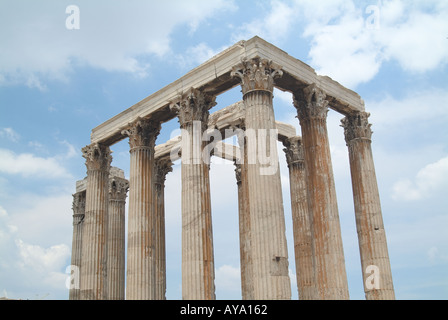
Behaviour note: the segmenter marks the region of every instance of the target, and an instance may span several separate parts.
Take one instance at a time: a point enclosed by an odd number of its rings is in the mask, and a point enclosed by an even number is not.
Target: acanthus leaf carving
[[[359,112],[352,115],[347,116],[341,120],[341,125],[344,129],[344,133],[346,142],[348,144],[355,139],[365,139],[370,140],[372,135],[371,124],[367,121],[371,113],[363,112]]]
[[[160,122],[149,119],[145,119],[138,117],[134,122],[130,123],[126,129],[122,130],[121,134],[129,137],[129,144],[131,149],[138,147],[150,147],[154,148],[156,139],[161,130],[161,126]]]
[[[240,78],[243,95],[244,95],[252,91],[260,91],[258,90],[273,92],[274,86],[274,79],[282,76],[283,72],[281,66],[267,59],[255,58],[250,60],[244,60],[232,69],[231,76]]]
[[[206,128],[209,116],[209,109],[216,105],[216,97],[208,94],[197,89],[192,88],[184,94],[181,94],[178,102],[172,102],[170,105],[170,109],[176,113],[178,117],[181,128],[194,121],[201,121]]]
[[[73,195],[73,201],[72,205],[73,215],[73,225],[77,225],[81,223],[82,223],[83,220],[85,215],[86,195],[86,191],[82,191],[74,194]]]
[[[294,105],[297,109],[299,121],[303,121],[311,119],[319,119],[323,120],[326,119],[328,111],[328,100],[326,100],[326,93],[315,84],[311,84],[300,91],[295,92],[293,96]]]
[[[128,180],[122,178],[116,177],[112,177],[114,178],[109,179],[109,191],[110,199],[113,200],[125,201],[127,193],[129,189],[129,184]]]
[[[241,163],[239,163],[236,161],[234,161],[235,169],[235,173],[238,186],[241,183],[242,173],[243,168]]]
[[[155,181],[156,187],[161,188],[164,184],[164,182],[168,173],[173,171],[172,166],[174,165],[169,157],[165,158],[163,158],[155,160]]]
[[[288,167],[295,164],[299,164],[304,162],[304,153],[303,148],[302,141],[301,137],[297,136],[287,139],[284,143],[285,147],[283,150],[285,153],[288,166]]]
[[[87,170],[103,170],[107,172],[109,171],[112,160],[111,151],[109,147],[98,143],[88,145],[82,149],[83,156],[86,160],[86,164]]]

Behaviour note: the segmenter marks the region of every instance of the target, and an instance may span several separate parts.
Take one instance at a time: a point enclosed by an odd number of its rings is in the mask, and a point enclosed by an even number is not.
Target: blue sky
[[[89,143],[91,129],[172,82],[212,56],[238,41],[258,35],[314,68],[319,74],[326,75],[360,94],[371,114],[373,151],[397,299],[448,299],[448,201],[446,195],[448,188],[448,3],[444,1],[348,1],[238,1],[234,0],[194,1],[49,1],[0,0],[0,296],[25,299],[68,299],[66,267],[70,265],[72,228],[71,205],[76,181],[85,178],[86,170],[80,149]],[[233,164],[216,158],[210,167],[217,299],[240,299],[237,194]],[[340,121],[343,116],[331,110],[328,115],[328,128],[351,299],[364,299],[347,152]],[[166,182],[167,268],[167,299],[181,299],[180,248],[180,164],[176,163]],[[295,284],[288,174],[284,156],[279,144],[283,192],[293,298],[298,298]],[[293,125],[301,132],[290,95],[276,90],[274,99],[276,119]],[[113,165],[121,168],[129,178],[129,156],[127,140],[113,145]],[[79,7],[80,29],[66,29],[66,8],[71,4]],[[241,99],[240,88],[234,88],[217,98],[216,110]],[[156,143],[162,143],[179,133],[177,120],[165,123]]]

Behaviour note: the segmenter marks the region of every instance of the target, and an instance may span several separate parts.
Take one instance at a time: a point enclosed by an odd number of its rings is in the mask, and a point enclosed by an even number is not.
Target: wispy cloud
[[[202,42],[198,44],[190,47],[183,53],[176,55],[176,58],[175,58],[180,66],[185,69],[195,67],[203,63],[212,57],[220,52],[226,48],[221,46],[219,49],[214,49],[210,47],[206,42]]]
[[[49,179],[62,178],[72,178],[72,176],[59,162],[56,158],[51,157],[45,158],[36,156],[30,153],[23,153],[19,154],[7,149],[0,149],[0,172],[7,174],[16,174],[25,177],[36,177]]]
[[[446,44],[446,34],[448,34],[448,23],[445,18],[448,13],[447,6],[434,1],[428,2],[422,1],[410,4],[400,0],[380,2],[374,6],[375,10],[369,11],[367,5],[363,7],[355,6],[353,2],[341,1],[324,1],[316,9],[313,1],[297,1],[298,6],[304,13],[303,17],[306,21],[306,28],[302,35],[311,40],[311,48],[309,53],[312,64],[320,74],[328,75],[345,85],[354,89],[358,84],[371,80],[378,72],[385,61],[394,60],[400,64],[404,70],[415,72],[423,72],[428,71],[448,62],[448,48]],[[374,29],[368,25],[374,18],[376,25]]]
[[[20,135],[15,131],[12,128],[8,127],[9,128],[4,128],[0,129],[0,136],[1,138],[5,138],[13,142],[18,142],[20,138]]]
[[[287,38],[291,31],[291,26],[294,22],[295,12],[294,7],[284,2],[276,0],[271,0],[269,3],[269,7],[265,16],[258,17],[236,28],[232,36],[232,42],[249,39],[256,35],[261,37],[270,42],[276,42]],[[260,2],[260,4],[265,4]]]
[[[427,198],[437,195],[441,196],[442,192],[448,190],[448,157],[445,157],[434,163],[429,164],[420,170],[413,179],[406,179],[396,182],[393,187],[393,199],[398,200],[410,201],[426,199]]]
[[[241,289],[241,279],[240,268],[229,265],[223,265],[215,269],[215,283],[216,287],[220,289],[223,297],[217,297],[221,299],[225,299],[227,295],[230,297],[240,293]]]
[[[0,251],[2,258],[0,265],[2,272],[0,275],[0,290],[11,298],[28,299],[32,299],[39,295],[51,293],[42,290],[52,289],[50,298],[55,299],[64,299],[68,292],[65,286],[65,281],[68,276],[64,271],[70,256],[70,249],[68,245],[63,243],[47,246],[41,245],[34,242],[29,242],[22,239],[23,231],[16,223],[23,223],[14,219],[14,214],[10,215],[3,207],[0,207]],[[21,288],[20,293],[16,292],[12,288]],[[38,215],[43,211],[39,211],[34,213]],[[38,240],[36,236],[33,240]],[[44,209],[48,211],[48,207]]]
[[[144,1],[140,0],[112,5],[105,1],[100,0],[95,2],[83,1],[78,2],[80,25],[79,29],[70,30],[66,28],[65,21],[68,16],[64,5],[55,5],[49,2],[27,3],[27,10],[23,10],[23,5],[12,1],[0,3],[0,19],[4,27],[0,31],[0,40],[3,49],[0,53],[0,85],[15,84],[23,84],[42,91],[47,89],[45,82],[49,79],[66,81],[75,66],[82,65],[113,72],[124,72],[133,74],[139,78],[147,76],[149,65],[143,58],[149,55],[162,57],[171,51],[171,34],[176,27],[186,24],[193,33],[202,22],[220,12],[234,9],[233,1],[222,0],[216,1],[180,1],[176,0],[160,1]]]
[[[448,103],[448,91],[435,87],[430,87],[423,90],[416,90],[406,93],[406,95],[400,98],[393,97],[391,93],[384,95],[381,99],[374,101],[366,101],[366,108],[372,111],[372,120],[375,124],[375,126],[379,125],[383,127],[391,128],[404,123],[410,124],[411,122],[418,123],[431,123],[431,121],[444,121],[448,120],[448,108],[445,107]]]
[[[67,150],[65,154],[58,156],[58,158],[66,159],[70,159],[78,155],[79,155],[79,153],[73,145],[66,140],[64,140],[59,143],[67,147]]]

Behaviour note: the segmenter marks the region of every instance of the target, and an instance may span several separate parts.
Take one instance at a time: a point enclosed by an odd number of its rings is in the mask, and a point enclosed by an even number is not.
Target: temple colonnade
[[[295,261],[299,299],[349,299],[348,285],[326,120],[329,108],[341,113],[350,164],[355,216],[366,299],[394,299],[393,283],[371,146],[371,125],[361,99],[356,94],[325,77],[317,76],[311,68],[255,36],[246,42],[240,42],[182,77],[182,91],[175,82],[93,130],[91,144],[82,149],[88,173],[74,195],[72,265],[79,267],[79,287],[70,289],[70,299],[165,299],[166,286],[165,209],[164,181],[175,160],[181,159],[182,181],[182,299],[215,299],[215,272],[208,158],[212,155],[234,160],[238,196],[240,253],[242,299],[291,299],[291,291],[280,173],[278,161],[277,139],[283,143],[289,170]],[[275,120],[273,93],[275,87],[292,93],[301,133]],[[122,139],[128,139],[130,148],[130,176],[128,182],[120,170],[111,166],[111,146]],[[157,146],[155,142],[163,123],[177,117],[182,133],[181,137]],[[243,100],[213,113],[217,95],[239,84]],[[221,133],[229,129],[238,136],[238,146],[227,146],[218,140],[209,151],[205,138],[213,131]],[[127,244],[125,248],[125,202],[127,193],[129,202]],[[224,150],[233,150],[229,156]]]

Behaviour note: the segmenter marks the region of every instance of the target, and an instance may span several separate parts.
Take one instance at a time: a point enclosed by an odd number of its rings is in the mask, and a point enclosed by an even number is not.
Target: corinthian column
[[[69,294],[69,300],[80,300],[80,272],[82,252],[82,231],[83,221],[85,216],[85,212],[86,190],[76,192],[73,196],[73,234],[72,243],[71,266],[71,280]]]
[[[112,168],[109,183],[109,207],[108,240],[108,267],[107,271],[108,279],[108,300],[125,300],[125,209],[126,195],[129,187],[129,183],[124,177],[124,173],[120,170],[116,168]]]
[[[383,223],[380,201],[374,165],[371,147],[371,138],[372,132],[368,121],[369,113],[361,112],[345,117],[342,121],[342,126],[344,127],[345,137],[349,152],[350,165],[354,200],[356,223],[357,228],[360,252],[365,295],[367,300],[372,300],[395,299],[392,277],[385,231]]]
[[[155,223],[155,235],[156,243],[155,241],[156,259],[156,279],[155,300],[166,300],[166,258],[165,235],[165,217],[164,194],[166,174],[172,171],[172,161],[168,158],[163,159],[156,159],[155,166],[155,202],[156,206],[155,215],[156,222]]]
[[[247,164],[248,160],[247,153],[247,146],[244,134],[238,134],[238,141],[241,152],[241,156],[240,160],[235,160],[235,170],[237,183],[238,193],[239,223],[240,251],[241,286],[243,300],[253,300],[254,295],[253,278],[252,252],[251,245],[251,238],[249,196],[249,186],[247,176]]]
[[[310,218],[313,243],[315,277],[317,292],[317,299],[348,299],[349,295],[339,218],[330,152],[326,122],[329,102],[325,100],[326,94],[313,84],[307,87],[301,92],[297,92],[294,96],[294,103],[297,110],[302,132],[302,137],[304,150]]]
[[[288,259],[280,175],[278,164],[277,141],[277,136],[273,106],[273,94],[274,78],[281,76],[282,72],[280,66],[263,59],[254,59],[249,61],[244,61],[239,65],[233,68],[232,75],[240,79],[246,111],[245,125],[246,129],[246,139],[248,155],[247,176],[249,187],[248,195],[249,201],[251,243],[253,274],[254,299],[291,299],[291,290],[288,272]]]
[[[205,143],[202,139],[202,133],[206,130],[210,108],[215,105],[215,98],[192,88],[188,93],[182,96],[179,103],[171,105],[171,109],[177,113],[182,133],[182,264],[182,293],[183,299],[215,299],[214,272],[213,237],[212,229],[209,176],[209,167],[202,157]]]
[[[155,228],[154,175],[154,150],[156,138],[160,131],[160,123],[151,120],[139,118],[129,125],[128,129],[123,131],[122,134],[129,136],[130,154],[129,208],[128,219],[128,240],[127,263],[126,298],[130,300],[149,300],[155,298],[155,272],[156,268],[155,243]]]
[[[286,148],[284,149],[289,170],[292,215],[296,273],[299,299],[304,300],[311,300],[316,298],[313,263],[311,229],[309,216],[304,155],[302,141],[301,137],[296,136],[288,139],[284,143]]]
[[[107,253],[108,199],[108,183],[110,164],[112,160],[111,153],[109,147],[98,144],[94,144],[82,148],[83,156],[86,160],[87,174],[86,205],[83,225],[82,244],[81,285],[81,299],[88,300],[98,300],[107,299]]]
[[[246,175],[246,168],[244,164],[235,163],[235,170],[237,182],[238,192],[239,222],[240,250],[241,285],[242,293],[242,300],[253,300],[253,274],[252,276],[253,269],[251,255],[250,219],[249,208],[248,187]]]

